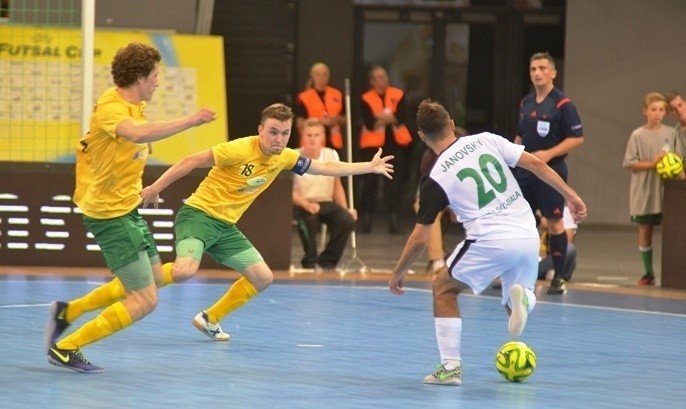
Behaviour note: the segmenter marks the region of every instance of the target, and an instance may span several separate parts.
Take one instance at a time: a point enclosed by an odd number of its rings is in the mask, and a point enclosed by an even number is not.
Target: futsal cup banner
[[[81,30],[73,29],[15,26],[0,26],[0,161],[70,162],[74,160],[74,150],[81,135],[82,101]],[[216,36],[182,35],[160,32],[136,31],[96,31],[94,39],[94,79],[93,104],[102,92],[113,85],[109,67],[117,50],[134,41],[152,45],[160,51],[162,59],[158,88],[146,108],[146,116],[150,121],[171,119],[192,114],[202,107],[211,107],[217,111],[218,119],[211,124],[191,129],[171,138],[154,143],[150,162],[173,163],[190,153],[198,151],[227,140],[227,130],[224,54],[222,37]]]

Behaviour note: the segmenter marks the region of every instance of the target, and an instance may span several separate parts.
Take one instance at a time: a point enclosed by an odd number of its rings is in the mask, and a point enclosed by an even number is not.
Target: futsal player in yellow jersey
[[[196,315],[192,322],[202,332],[215,341],[228,341],[230,336],[221,329],[219,323],[222,318],[243,305],[258,293],[266,289],[272,282],[274,276],[260,254],[236,226],[237,221],[252,203],[274,180],[283,169],[299,174],[306,173],[333,176],[339,176],[375,173],[391,178],[393,167],[389,162],[393,156],[381,157],[381,148],[370,162],[346,163],[313,160],[286,146],[290,137],[294,114],[290,107],[283,104],[273,104],[263,110],[257,135],[238,139],[216,145],[210,149],[191,155],[174,165],[150,186],[144,188],[141,194],[145,206],[149,203],[156,205],[159,199],[159,194],[172,183],[197,168],[213,168],[177,214],[175,226],[176,238],[176,262],[163,265],[165,273],[170,272],[174,282],[180,282],[190,278],[197,272],[203,253],[207,253],[220,263],[243,274],[214,305]],[[284,203],[280,211],[291,211],[290,203]]]
[[[157,86],[161,55],[155,48],[139,43],[132,43],[117,52],[112,63],[112,76],[116,86],[105,91],[98,99],[92,113],[89,132],[81,138],[76,154],[76,187],[73,199],[82,211],[85,225],[94,236],[111,271],[116,275],[115,279],[70,302],[53,301],[45,331],[45,339],[48,360],[51,364],[80,372],[103,372],[102,368],[88,362],[80,352],[80,348],[104,338],[131,325],[152,311],[157,303],[156,282],[162,285],[170,283],[172,278],[163,276],[160,259],[152,236],[145,222],[136,211],[141,201],[142,176],[149,149],[149,143],[169,137],[181,131],[213,121],[217,116],[213,110],[205,108],[190,116],[167,121],[148,122],[144,113],[146,102],[151,99]],[[85,312],[105,308],[98,316],[58,342],[58,338],[75,319]]]

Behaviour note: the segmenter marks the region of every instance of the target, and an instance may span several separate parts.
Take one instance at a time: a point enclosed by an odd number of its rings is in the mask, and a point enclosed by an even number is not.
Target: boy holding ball
[[[632,172],[630,184],[630,213],[632,222],[638,224],[638,246],[645,273],[638,282],[639,286],[655,286],[655,274],[653,268],[653,260],[652,238],[654,226],[661,224],[663,200],[662,195],[662,181],[655,169],[658,162],[669,152],[675,149],[675,129],[662,123],[667,111],[667,100],[663,95],[657,92],[651,92],[644,97],[643,114],[647,121],[631,133],[626,149],[622,166]],[[684,152],[675,152],[682,157]],[[684,178],[683,170],[679,177]]]

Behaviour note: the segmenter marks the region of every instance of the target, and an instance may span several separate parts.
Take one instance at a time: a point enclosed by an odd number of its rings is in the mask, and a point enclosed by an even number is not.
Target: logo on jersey
[[[255,177],[246,181],[247,186],[238,189],[238,192],[241,193],[248,194],[256,192],[259,188],[267,182],[267,179],[263,177]]]
[[[539,120],[537,123],[537,131],[540,137],[546,137],[548,134],[550,130],[550,122],[548,121],[543,121]]]

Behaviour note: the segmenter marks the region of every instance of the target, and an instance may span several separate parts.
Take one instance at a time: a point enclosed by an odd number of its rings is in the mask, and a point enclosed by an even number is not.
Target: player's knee
[[[434,296],[441,297],[448,296],[452,297],[457,295],[461,291],[461,287],[460,283],[453,279],[448,273],[447,268],[442,268],[434,275],[433,284],[432,282],[433,292]]]
[[[273,273],[266,263],[262,262],[253,264],[245,269],[244,274],[253,286],[258,292],[262,292],[267,288],[273,283]]]
[[[147,315],[153,312],[156,308],[158,304],[158,299],[156,290],[150,294],[146,296],[143,302],[143,311],[144,315]]]
[[[273,281],[273,274],[271,270],[272,269],[266,269],[268,270],[263,273],[259,277],[258,283],[251,282],[257,291],[260,292],[272,285]]]
[[[132,321],[138,321],[140,320],[155,310],[158,302],[156,287],[155,284],[142,289],[133,291],[127,294],[127,309],[129,310]]]
[[[199,267],[199,261],[189,257],[176,258],[178,259],[174,263],[172,269],[172,275],[174,282],[182,282],[187,280],[194,276],[197,272]]]

